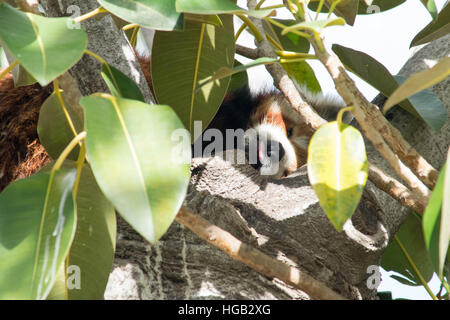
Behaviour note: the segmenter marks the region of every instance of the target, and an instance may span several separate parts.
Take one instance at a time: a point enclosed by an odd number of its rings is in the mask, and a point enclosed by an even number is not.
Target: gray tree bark
[[[337,232],[325,216],[311,187],[304,166],[296,174],[281,180],[275,180],[262,178],[248,165],[232,165],[218,157],[192,160],[192,176],[185,205],[205,218],[233,235],[242,241],[255,247],[272,257],[299,268],[344,296],[353,299],[376,299],[376,289],[368,284],[368,266],[379,266],[381,257],[387,245],[406,217],[408,212],[391,198],[368,184],[359,207],[352,219],[346,223],[342,232]],[[235,261],[219,250],[205,242],[181,225],[175,222],[157,244],[149,245],[119,217],[116,256],[105,295],[105,299],[310,299],[307,293],[289,286],[279,280],[264,277],[240,262]],[[99,20],[91,19],[82,24],[89,36],[89,48],[139,83],[148,101],[153,101],[129,45],[122,32],[118,31],[110,17],[106,16]],[[441,168],[450,140],[450,120],[437,135],[422,123],[400,109],[392,110],[393,123],[422,155],[437,168]],[[83,58],[70,72],[76,78],[83,94],[106,90],[99,72],[99,65],[89,58]],[[405,75],[425,69],[424,59],[435,59],[448,55],[450,51],[450,41],[448,36],[424,47],[411,58],[400,73]],[[48,15],[55,16],[65,15],[67,6],[73,4],[78,5],[84,13],[97,7],[96,1],[55,1],[41,0]],[[450,79],[445,80],[431,89],[441,98],[448,111],[450,107],[449,87]],[[367,147],[369,159],[392,174],[369,143]]]

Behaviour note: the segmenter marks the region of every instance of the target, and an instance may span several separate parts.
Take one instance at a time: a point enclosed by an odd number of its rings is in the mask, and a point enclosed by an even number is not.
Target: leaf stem
[[[250,19],[242,14],[237,14],[237,15],[249,28],[255,37],[255,39],[259,42],[261,42],[263,40],[263,36],[262,35]]]
[[[333,1],[332,5],[330,7],[327,19],[329,19],[331,15],[334,11],[335,7],[343,0],[335,0],[337,1]]]
[[[396,235],[394,238],[403,253],[421,282],[424,287],[433,300],[438,300],[429,287],[427,283],[421,274],[416,265],[410,256],[400,240]]]
[[[348,106],[350,107],[341,108],[343,109],[339,110],[336,121],[337,121],[338,125],[339,130],[340,129],[342,124],[342,121],[343,113],[347,111],[351,111],[355,109],[354,108],[353,106]]]
[[[324,0],[320,0],[319,4],[316,11],[316,15],[314,20],[317,20],[320,12],[321,12],[324,2]]]
[[[132,35],[130,39],[130,43],[133,48],[135,48],[137,39],[138,33],[140,29],[140,27],[138,26],[134,28]]]
[[[84,139],[85,139],[86,135],[86,131],[84,131],[80,133],[75,137],[72,140],[66,147],[60,155],[54,165],[51,171],[55,171],[60,169],[63,163],[67,157],[77,144]]]
[[[63,112],[70,127],[75,137],[76,135],[77,137],[77,133],[72,120],[68,112],[63,98],[61,94],[61,89],[59,88],[59,84],[56,78],[53,82],[54,86],[54,91],[57,97]]]
[[[99,7],[85,14],[73,19],[74,22],[78,22],[78,23],[82,21],[86,20],[100,13],[108,12],[107,10],[102,7]]]
[[[6,75],[13,70],[15,66],[16,67],[19,63],[18,60],[16,60],[12,63],[5,69],[0,73],[0,80]]]
[[[276,48],[279,50],[277,51],[283,51],[283,50],[282,46],[278,43],[268,34],[266,34],[266,37],[269,42]]]
[[[126,25],[121,29],[125,31],[136,28],[137,27],[139,27],[139,25],[134,23]]]

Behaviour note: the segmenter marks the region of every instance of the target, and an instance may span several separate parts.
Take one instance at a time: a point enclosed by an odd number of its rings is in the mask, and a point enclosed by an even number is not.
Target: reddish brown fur
[[[37,123],[40,107],[45,100],[50,94],[52,90],[51,85],[43,88],[37,84],[15,88],[14,85],[12,75],[8,74],[4,78],[0,80],[0,191],[10,182],[23,177],[31,175],[42,167],[45,163],[49,161],[49,158],[38,141],[37,132]]]

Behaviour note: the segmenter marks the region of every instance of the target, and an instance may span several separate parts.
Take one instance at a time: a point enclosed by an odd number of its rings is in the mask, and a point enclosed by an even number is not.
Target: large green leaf
[[[99,3],[106,9],[115,15],[131,23],[135,23],[143,27],[161,30],[172,30],[177,29],[181,30],[183,27],[183,15],[175,10],[175,0],[98,0]]]
[[[29,178],[17,181],[8,186],[0,195],[0,299],[45,299],[53,285],[57,271],[61,267],[68,252],[75,232],[76,222],[76,210],[72,195],[72,187],[75,180],[76,171],[72,169],[63,169],[53,172],[39,173]]]
[[[74,300],[83,299],[88,300],[99,299],[103,299],[104,293],[112,266],[115,251],[116,229],[116,218],[114,208],[111,203],[107,200],[99,188],[89,166],[85,165],[82,170],[76,202],[77,204],[77,227],[68,258],[68,264],[69,270],[67,281],[62,268],[62,277],[55,284],[49,296],[49,299],[65,299]]]
[[[397,234],[395,239],[389,244],[382,258],[381,265],[386,271],[394,271],[407,278],[409,282],[402,282],[411,285],[422,285],[422,284],[414,268],[416,268],[426,282],[430,280],[433,274],[433,267],[426,249],[422,230],[421,221],[414,213],[411,213],[401,227]],[[409,257],[414,265],[413,267],[405,254]]]
[[[68,28],[68,22],[70,18],[49,18],[29,13],[24,13],[4,3],[0,3],[0,43],[8,48],[9,50],[21,64],[42,86],[46,85],[58,76],[65,72],[81,58],[87,45],[87,37],[84,29]]]
[[[114,67],[106,64],[102,64],[102,70],[101,74],[107,85],[113,95],[118,97],[137,100],[140,101],[145,102],[142,93],[136,83],[125,75],[121,71]]]
[[[82,98],[81,103],[85,111],[85,119],[87,155],[97,182],[104,193],[125,220],[149,242],[154,243],[164,234],[172,222],[184,199],[189,179],[190,142],[188,138],[176,142],[176,135],[186,133],[180,120],[169,106],[150,105],[134,100],[123,99],[104,94],[100,94]],[[179,149],[186,158],[177,160],[173,154]]]
[[[423,29],[415,36],[411,43],[411,47],[426,43],[444,36],[450,32],[450,3],[448,3],[441,11],[435,19],[434,19]]]
[[[351,71],[374,87],[387,97],[391,96],[399,86],[397,81],[384,66],[372,57],[362,52],[339,45],[332,45],[333,50],[338,56],[347,69]],[[435,95],[429,91],[422,93],[414,98],[414,104],[408,99],[399,102],[399,106],[418,118],[424,121],[437,132],[444,124],[446,117],[446,111],[442,104],[437,101]],[[428,103],[433,95],[432,104]]]
[[[197,14],[247,14],[258,18],[262,18],[267,16],[272,13],[273,10],[269,9],[255,10],[247,10],[243,9],[238,6],[233,2],[229,0],[176,0],[176,8],[178,12],[183,12]]]
[[[40,109],[37,129],[39,138],[41,143],[45,148],[47,152],[53,159],[57,159],[66,146],[71,142],[75,135],[71,129],[68,122],[56,93],[54,93],[48,97]],[[80,106],[70,103],[65,96],[64,92],[61,92],[62,98],[65,103],[66,109],[77,133],[81,132],[83,129],[83,111]],[[76,160],[78,156],[79,147],[76,147],[69,155],[69,159]]]
[[[321,126],[314,134],[310,142],[308,150],[308,174],[310,182],[319,200],[320,205],[330,220],[337,230],[341,230],[344,224],[356,209],[362,194],[367,179],[368,171],[368,163],[365,150],[364,141],[359,131],[353,127],[343,124],[339,127],[338,123],[334,121]]]
[[[444,164],[432,194],[426,208],[422,221],[423,230],[425,242],[426,247],[430,255],[430,258],[437,273],[439,273],[439,238],[441,227],[441,211],[444,189],[444,178],[446,169]]]
[[[158,103],[170,105],[176,112],[186,127],[191,132],[193,141],[197,138],[193,133],[193,121],[202,121],[204,129],[209,124],[217,111],[226,93],[230,79],[226,78],[204,85],[200,90],[196,91],[197,86],[207,78],[211,76],[221,67],[233,68],[234,59],[234,36],[232,20],[232,16],[221,16],[224,25],[222,29],[209,24],[201,24],[187,21],[183,32],[156,32],[153,43],[151,67],[153,87]]]

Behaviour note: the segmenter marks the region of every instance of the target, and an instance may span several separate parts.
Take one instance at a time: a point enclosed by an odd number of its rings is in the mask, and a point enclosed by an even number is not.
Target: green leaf
[[[314,134],[310,142],[308,150],[308,174],[310,182],[319,200],[320,205],[337,230],[342,230],[343,225],[352,215],[356,209],[362,194],[367,179],[368,171],[368,163],[365,150],[364,141],[359,131],[353,127],[343,124],[340,129],[338,123],[334,121],[320,127]]]
[[[271,24],[267,21],[263,19],[263,26],[265,31],[274,39],[281,45],[284,50],[289,51],[304,53],[308,53],[309,51],[310,45],[309,41],[305,38],[293,33],[282,35],[282,29],[275,25]],[[277,22],[286,26],[291,26],[295,24],[295,20],[291,20],[273,19]]]
[[[432,194],[426,208],[425,212],[423,216],[422,224],[425,242],[426,247],[430,255],[430,258],[437,273],[439,273],[439,243],[441,211],[443,196],[444,184],[445,168],[444,164]]]
[[[284,68],[290,77],[295,79],[298,84],[306,88],[313,93],[317,93],[321,92],[321,88],[319,83],[315,75],[314,71],[306,61],[297,61],[299,62],[287,63],[282,63],[283,68]]]
[[[205,85],[213,81],[216,81],[221,79],[226,78],[239,73],[245,71],[250,68],[261,65],[270,64],[280,61],[276,58],[261,57],[252,61],[249,63],[244,65],[240,64],[232,68],[226,67],[222,67],[217,70],[212,76],[208,77],[202,81],[196,89],[196,91]]]
[[[137,100],[143,102],[145,102],[144,98],[141,91],[135,82],[129,78],[119,70],[112,66],[106,64],[102,64],[102,70],[101,74],[112,94],[117,97],[121,98],[125,98]]]
[[[125,220],[149,242],[154,243],[165,233],[175,217],[185,196],[189,178],[190,152],[190,142],[188,137],[180,142],[176,140],[176,136],[186,133],[181,122],[172,109],[167,106],[146,104],[139,101],[117,98],[103,93],[82,98],[81,103],[85,111],[85,119],[87,155],[97,182],[105,195]],[[174,154],[177,150],[181,152],[182,159],[177,159]]]
[[[416,46],[422,44],[424,44],[431,41],[442,37],[449,33],[450,33],[450,4],[447,4],[441,11],[436,18],[432,20],[429,24],[416,35],[412,41],[410,47]]]
[[[437,10],[436,5],[434,0],[421,0],[422,3],[428,11],[433,19],[435,19],[437,16]]]
[[[62,169],[54,172],[39,173],[28,178],[14,182],[7,187],[0,195],[0,299],[45,299],[53,285],[57,271],[63,264],[70,247],[76,227],[76,209],[72,196],[72,187],[75,180],[76,171],[72,169]]]
[[[394,271],[400,274],[416,285],[421,285],[422,283],[418,277],[412,266],[406,257],[404,252],[399,245],[402,245],[413,263],[424,279],[427,283],[432,278],[433,272],[433,267],[425,245],[425,241],[422,230],[421,220],[414,213],[410,213],[408,217],[401,227],[397,234],[395,239],[389,244],[382,258],[381,265],[386,271]]]
[[[98,0],[99,4],[118,17],[131,23],[135,23],[143,27],[160,30],[165,30],[169,31],[174,30],[179,30],[183,29],[183,15],[175,10],[175,0]]]
[[[47,152],[53,159],[57,159],[66,146],[71,142],[74,137],[74,134],[70,127],[56,93],[52,93],[45,101],[40,109],[37,130],[40,141],[45,148]],[[70,103],[65,96],[64,92],[61,92],[62,97],[69,115],[78,134],[83,130],[83,111],[80,106]],[[68,158],[72,160],[77,160],[79,150],[78,146],[69,154]]]
[[[238,6],[233,2],[229,0],[176,0],[176,10],[179,12],[191,13],[196,14],[204,14],[208,15],[215,14],[247,14],[254,17],[261,18],[265,17],[271,14],[274,11],[270,9],[256,10],[246,10]]]
[[[444,270],[444,266],[446,259],[446,255],[448,251],[450,240],[450,170],[445,170],[444,181],[443,196],[442,205],[440,226],[439,241],[439,274],[443,276]],[[450,147],[447,156],[446,168],[450,168]],[[450,257],[448,259],[450,262]]]
[[[48,299],[91,300],[99,300],[103,299],[114,257],[116,237],[116,218],[114,208],[110,202],[106,199],[97,184],[89,166],[85,165],[82,170],[79,184],[77,197],[76,201],[77,205],[77,227],[68,258],[68,263],[69,271],[67,280],[68,288],[66,285],[66,279],[64,275],[64,268],[61,269],[62,275],[53,288]]]
[[[289,32],[296,31],[300,31],[304,30],[311,31],[316,33],[321,34],[326,27],[341,25],[341,26],[345,25],[345,20],[341,18],[335,18],[333,19],[319,20],[303,22],[286,27],[281,33],[283,35],[287,34]]]
[[[378,90],[385,96],[389,97],[399,86],[397,81],[384,66],[372,57],[362,52],[339,45],[334,44],[332,49],[338,56],[347,69],[354,73]],[[423,120],[435,130],[438,131],[442,126],[446,118],[446,111],[436,99],[435,95],[429,91],[422,93],[414,98],[414,104],[409,100],[401,101],[398,105],[419,119]],[[430,104],[427,101],[431,98],[434,103]]]
[[[8,48],[9,50],[20,63],[43,87],[54,79],[66,71],[78,61],[82,56],[87,44],[87,36],[83,29],[74,29],[68,28],[69,18],[49,18],[29,13],[24,13],[4,3],[0,3],[0,43]]]
[[[216,113],[226,93],[230,79],[226,78],[208,84],[196,91],[197,86],[221,67],[233,68],[235,54],[233,25],[231,16],[221,16],[224,25],[222,29],[209,24],[200,24],[187,21],[183,32],[156,32],[153,43],[151,67],[153,87],[158,103],[170,105],[175,111],[191,134],[194,142],[197,137],[193,134],[193,121],[202,121],[204,129],[208,125]]]
[[[391,107],[412,95],[437,83],[443,80],[450,75],[450,57],[445,57],[439,61],[436,65],[429,69],[416,73],[412,75],[399,87],[390,95],[383,108],[383,112],[387,112]]]

